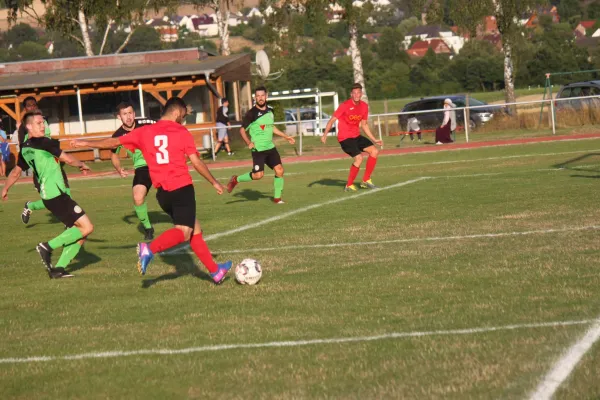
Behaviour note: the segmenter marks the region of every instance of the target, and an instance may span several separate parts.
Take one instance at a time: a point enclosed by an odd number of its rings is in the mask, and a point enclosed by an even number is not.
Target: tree
[[[387,27],[382,30],[377,46],[377,51],[381,59],[391,61],[399,61],[408,62],[408,56],[402,47],[402,43],[404,40],[404,36],[398,28],[397,29]]]
[[[9,16],[10,20],[14,21],[19,13],[25,14],[33,18],[42,26],[50,31],[59,33],[80,44],[83,48],[87,56],[94,56],[96,52],[93,47],[92,36],[94,29],[91,23],[93,20],[96,30],[104,32],[101,44],[96,54],[103,54],[110,33],[116,34],[116,28],[126,26],[130,27],[130,32],[123,37],[123,41],[114,52],[119,53],[123,51],[131,39],[136,29],[143,25],[145,13],[151,9],[157,10],[162,7],[171,7],[178,3],[174,0],[42,0],[46,8],[46,13],[41,16],[37,14],[33,6],[34,0],[12,0]]]
[[[514,88],[515,84],[515,76],[513,60],[513,44],[520,30],[518,23],[519,18],[538,6],[545,4],[544,0],[452,0],[451,5],[448,10],[450,18],[460,27],[465,28],[475,34],[477,27],[487,15],[491,14],[495,16],[499,32],[502,40],[505,92],[506,102],[515,102]],[[444,16],[444,0],[412,0],[418,9],[427,11],[427,22],[440,21]]]
[[[22,43],[13,50],[15,54],[15,59],[19,61],[25,61],[45,59],[51,58],[51,56],[48,52],[45,46],[35,42],[31,42],[27,41]]]
[[[189,3],[194,5],[198,8],[205,7],[211,8],[215,13],[219,36],[221,40],[220,54],[226,56],[231,54],[229,43],[229,38],[230,34],[229,29],[229,19],[231,15],[231,9],[234,5],[239,9],[243,3],[243,1],[237,0],[188,0]]]
[[[24,42],[36,42],[39,40],[39,36],[37,32],[32,27],[24,23],[20,23],[13,26],[5,33],[4,37],[4,41],[7,45],[11,45],[14,47],[18,46]]]
[[[127,49],[128,52],[139,52],[160,50],[162,48],[162,44],[160,34],[157,30],[151,27],[147,26],[143,26],[135,30],[133,34],[130,39]]]

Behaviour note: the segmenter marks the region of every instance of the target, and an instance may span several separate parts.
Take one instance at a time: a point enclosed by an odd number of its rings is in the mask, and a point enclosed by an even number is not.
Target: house
[[[262,18],[263,16],[263,15],[258,8],[255,7],[251,9],[246,16],[249,20],[250,19],[254,17]]]
[[[363,33],[362,38],[366,40],[371,44],[377,43],[382,34],[380,33],[370,33],[368,34],[364,34]]]
[[[335,51],[334,51],[332,59],[333,62],[337,61],[337,59],[347,56],[351,56],[351,52],[349,48],[344,48],[346,49],[339,49]]]
[[[409,56],[417,58],[423,57],[427,52],[430,48],[437,54],[443,54],[452,55],[453,53],[449,46],[441,39],[433,39],[429,41],[417,41],[406,51]]]
[[[193,31],[197,33],[202,37],[210,37],[218,35],[218,27],[215,16],[213,15],[204,14],[192,19]]]
[[[560,17],[556,6],[547,6],[545,7],[540,7],[536,8],[533,12],[523,15],[520,21],[519,21],[522,26],[529,28],[533,28],[537,26],[539,22],[539,16],[546,15],[552,17],[552,23],[560,23]]]
[[[50,41],[46,43],[45,46],[46,49],[49,54],[53,54],[54,48],[54,42],[52,41]]]
[[[596,20],[589,20],[585,21],[581,21],[576,27],[575,26],[574,33],[577,38],[588,36],[588,35],[596,24]]]
[[[480,38],[484,36],[490,35],[494,35],[499,34],[496,18],[495,16],[486,16],[481,24],[477,28],[477,37]]]
[[[458,54],[466,42],[467,38],[457,35],[450,28],[443,28],[438,25],[423,25],[415,28],[407,35],[402,43],[405,49],[408,49],[413,40],[424,41],[429,42],[433,40],[442,40],[451,51],[452,52]]]

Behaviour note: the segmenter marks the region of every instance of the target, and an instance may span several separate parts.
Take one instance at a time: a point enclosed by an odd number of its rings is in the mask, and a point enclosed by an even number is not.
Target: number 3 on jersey
[[[167,150],[168,142],[168,137],[165,135],[157,135],[154,139],[154,144],[157,148],[156,158],[157,164],[169,164],[169,155]]]

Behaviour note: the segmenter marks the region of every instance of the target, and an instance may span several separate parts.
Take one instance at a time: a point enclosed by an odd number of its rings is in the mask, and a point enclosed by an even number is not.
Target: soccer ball
[[[235,277],[237,282],[243,285],[254,285],[259,282],[262,276],[262,270],[261,266],[257,260],[251,259],[244,259],[236,266],[235,273]]]

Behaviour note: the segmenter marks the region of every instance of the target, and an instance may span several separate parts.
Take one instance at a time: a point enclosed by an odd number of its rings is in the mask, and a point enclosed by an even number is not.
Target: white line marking
[[[211,345],[178,349],[147,349],[128,351],[110,351],[86,353],[62,356],[38,356],[19,358],[0,358],[0,364],[8,364],[42,362],[62,360],[71,360],[94,359],[149,355],[173,355],[239,349],[293,347],[324,344],[337,344],[359,342],[368,342],[393,339],[449,335],[464,335],[522,329],[557,327],[580,325],[585,325],[595,322],[595,320],[576,320],[572,321],[563,321],[534,323],[464,329],[429,331],[397,332],[372,336],[318,339],[291,341],[283,341],[259,343]]]
[[[358,194],[346,196],[300,208],[281,214],[253,223],[241,226],[237,228],[219,233],[205,236],[205,241],[212,240],[223,237],[228,236],[274,222],[305,212],[321,207],[358,198],[364,196],[374,194],[379,192],[404,186],[425,180],[430,179],[430,177],[420,177],[420,178],[398,183],[381,188],[368,190]],[[186,250],[190,246],[186,243],[185,245],[170,249],[161,254],[168,254],[179,253]]]
[[[555,363],[553,368],[544,378],[530,398],[532,400],[548,400],[552,398],[556,391],[560,386],[568,377],[583,357],[600,337],[600,319],[595,321],[594,325],[590,328],[582,338],[569,348],[563,356]]]
[[[213,250],[213,253],[222,254],[247,253],[290,250],[326,248],[378,245],[381,244],[406,243],[433,241],[461,240],[469,239],[494,238],[543,234],[571,232],[575,232],[589,230],[599,230],[600,226],[591,226],[540,230],[517,232],[492,233],[457,236],[429,237],[421,238],[397,239],[374,241],[321,244],[303,245],[297,245],[261,248],[224,250]]]

